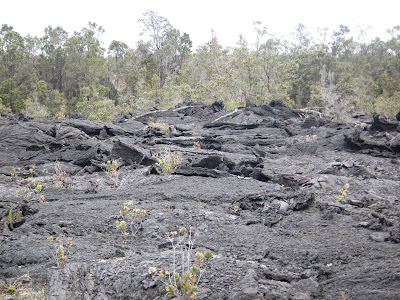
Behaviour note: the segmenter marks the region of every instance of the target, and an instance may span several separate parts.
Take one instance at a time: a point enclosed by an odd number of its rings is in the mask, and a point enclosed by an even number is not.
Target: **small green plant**
[[[29,171],[31,175],[31,177],[34,177],[34,171],[36,167],[34,164],[29,170]]]
[[[213,254],[211,250],[207,250],[203,252],[196,252],[194,259],[192,257],[194,241],[191,231],[184,227],[179,231],[166,232],[166,235],[172,246],[173,253],[172,266],[171,272],[164,268],[160,270],[158,277],[166,284],[166,292],[173,298],[177,298],[181,300],[188,300],[195,299],[199,289],[198,285],[199,285],[206,269],[213,258]],[[156,268],[151,267],[148,272],[152,275],[156,274]]]
[[[118,167],[118,162],[115,160],[111,161],[107,161],[107,172],[114,173],[117,171]]]
[[[22,215],[22,211],[19,211],[16,217],[14,219],[13,216],[13,211],[11,208],[9,212],[8,219],[9,223],[18,222],[20,218]]]
[[[31,279],[28,274],[25,274],[15,279],[14,281],[10,282],[6,293],[11,294],[15,297],[16,296],[20,297],[21,296],[21,292],[23,292],[22,286],[24,282],[29,282]]]
[[[72,246],[72,237],[68,237],[67,242],[67,247],[65,248],[62,242],[60,237],[54,238],[53,236],[49,236],[46,240],[53,244],[54,243],[51,253],[58,267],[63,267],[67,258],[67,254],[69,253],[70,249]]]
[[[30,201],[34,194],[41,192],[44,184],[40,184],[37,180],[34,179],[34,171],[36,167],[34,164],[29,170],[30,175],[29,177],[25,179],[21,176],[20,175],[19,176],[20,170],[14,167],[12,167],[10,175],[11,175],[11,177],[15,178],[17,184],[22,187],[16,190],[17,195],[21,197],[26,201]]]
[[[8,228],[11,230],[15,229],[19,224],[16,223],[20,220],[20,219],[22,215],[22,210],[21,212],[20,210],[16,216],[13,215],[13,211],[14,210],[10,209],[8,215]]]
[[[72,185],[68,183],[68,176],[67,172],[62,170],[59,162],[57,161],[54,166],[55,174],[53,175],[53,179],[55,183],[57,188],[68,188],[72,187]]]
[[[12,285],[11,282],[8,289],[8,293],[12,294],[16,293],[17,289],[15,285]]]
[[[340,195],[337,195],[336,198],[338,201],[346,200],[348,196],[348,194],[349,184],[347,183],[343,186],[344,187],[340,189]]]
[[[15,168],[17,167],[12,167],[11,170],[11,174],[10,172],[11,177],[15,178],[15,182],[16,180],[17,184],[19,184],[22,182],[20,181],[24,179],[23,178],[19,176],[19,169]]]
[[[20,185],[24,184],[24,186],[19,189],[16,190],[16,193],[20,196],[24,198],[24,200],[28,201],[32,199],[34,195],[41,192],[43,188],[44,182],[40,183],[36,181],[33,177],[29,177],[25,180],[21,178],[23,180],[20,180]]]
[[[172,152],[168,147],[164,147],[164,151],[160,154],[157,156],[158,161],[156,164],[156,170],[158,174],[163,175],[170,175],[177,171],[179,167],[179,166],[183,160],[179,153]]]
[[[146,210],[138,208],[131,208],[132,202],[125,202],[123,208],[120,212],[120,218],[123,220],[116,220],[115,222],[117,227],[120,228],[121,232],[124,236],[133,235],[137,234],[141,227],[142,227],[142,223],[147,213]]]
[[[107,163],[103,163],[102,166],[103,171],[107,174],[110,179],[111,182],[114,188],[119,186],[119,170],[118,162],[115,160],[111,160],[113,161],[107,161]]]

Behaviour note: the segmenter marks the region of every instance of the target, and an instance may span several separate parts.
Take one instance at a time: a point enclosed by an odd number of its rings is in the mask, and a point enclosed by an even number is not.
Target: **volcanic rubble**
[[[275,100],[268,105],[243,107],[228,112],[220,102],[212,104],[190,103],[166,110],[147,111],[119,116],[112,124],[79,119],[55,120],[35,120],[19,115],[0,118],[0,286],[2,299],[25,299],[17,289],[45,290],[46,299],[170,299],[165,290],[166,283],[156,275],[149,274],[149,267],[171,270],[173,263],[173,248],[166,234],[187,228],[194,242],[192,252],[211,250],[214,256],[201,278],[197,299],[400,299],[400,121],[378,115],[355,114],[348,122],[330,121],[316,111],[294,110]],[[141,216],[135,215],[129,235],[124,235],[116,221],[123,221],[125,205],[147,211]],[[47,241],[49,236],[61,238],[67,257],[63,267],[57,267],[56,241]],[[169,159],[172,155],[177,159],[170,172],[160,173],[159,159]],[[14,297],[8,292],[9,284],[18,284]],[[72,245],[67,245],[67,237],[72,237]],[[118,168],[111,169],[113,160]]]

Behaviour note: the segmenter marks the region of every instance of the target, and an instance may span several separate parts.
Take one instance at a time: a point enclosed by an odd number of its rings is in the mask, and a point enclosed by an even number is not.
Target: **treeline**
[[[221,101],[229,108],[245,105],[247,101],[259,104],[275,100],[281,100],[294,107],[325,107],[338,116],[344,112],[358,111],[396,114],[400,109],[400,25],[390,29],[391,39],[384,41],[378,38],[368,42],[356,41],[350,34],[350,28],[342,25],[330,35],[327,28],[319,32],[318,41],[308,33],[306,28],[301,24],[296,28],[291,42],[274,37],[259,21],[254,23],[256,43],[251,45],[241,36],[234,48],[223,48],[215,35],[207,43],[194,50],[189,35],[173,28],[167,19],[152,11],[147,11],[139,21],[146,39],[139,41],[134,49],[119,41],[113,41],[106,50],[101,43],[102,27],[93,22],[71,36],[61,27],[47,27],[42,37],[22,36],[10,26],[2,25],[0,33],[0,113],[23,113],[35,117],[53,116],[62,118],[66,113],[77,113],[89,119],[109,120],[115,113],[143,108],[167,108],[182,102],[200,101],[207,102]]]

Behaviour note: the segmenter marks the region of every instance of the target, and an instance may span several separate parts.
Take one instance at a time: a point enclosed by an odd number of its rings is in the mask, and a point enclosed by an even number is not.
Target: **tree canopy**
[[[140,108],[167,108],[182,102],[198,101],[207,102],[222,101],[228,109],[246,104],[247,100],[259,105],[274,100],[280,100],[293,107],[323,107],[337,111],[358,111],[396,114],[400,109],[400,25],[387,30],[392,37],[386,41],[376,38],[368,42],[354,39],[349,26],[341,25],[330,35],[327,28],[320,29],[318,37],[313,36],[302,23],[294,29],[291,41],[276,38],[260,21],[254,22],[255,43],[249,46],[246,37],[240,36],[235,47],[224,48],[219,44],[217,36],[213,34],[209,42],[193,50],[190,36],[173,27],[167,19],[152,11],[146,11],[138,22],[142,29],[142,38],[133,49],[121,41],[114,40],[107,48],[103,48],[101,37],[105,30],[96,23],[89,22],[88,26],[70,35],[61,27],[46,27],[41,37],[22,36],[9,25],[3,24],[0,30],[0,113],[23,112],[34,117],[61,116],[67,113],[78,113],[87,118],[108,121],[115,113]],[[359,36],[363,37],[365,32],[360,31]]]

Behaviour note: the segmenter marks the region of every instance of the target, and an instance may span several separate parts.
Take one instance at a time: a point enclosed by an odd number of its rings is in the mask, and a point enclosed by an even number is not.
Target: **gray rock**
[[[52,121],[39,121],[18,117],[3,117],[0,121],[0,215],[2,227],[0,237],[0,277],[8,284],[28,272],[40,288],[46,283],[46,299],[169,299],[164,287],[167,283],[148,273],[149,266],[172,271],[175,248],[175,265],[181,264],[181,250],[191,244],[181,236],[176,234],[174,246],[166,234],[184,227],[192,230],[191,263],[197,251],[212,250],[214,258],[209,265],[204,266],[197,299],[337,299],[343,290],[347,299],[394,299],[400,292],[398,281],[399,267],[398,245],[400,237],[398,192],[400,188],[397,141],[398,124],[381,118],[363,117],[364,129],[358,130],[349,124],[308,117],[304,110],[294,110],[275,100],[270,104],[240,108],[233,112],[226,111],[221,103],[213,105],[190,104],[167,110],[138,113],[137,119],[128,114],[118,119],[116,125],[82,120]],[[154,170],[155,158],[151,156],[165,147],[178,151],[184,159],[174,175],[160,177]],[[47,236],[60,237],[67,255],[66,265],[61,269],[55,268],[57,244],[48,242]],[[22,188],[35,189],[27,180],[30,176],[43,184],[42,192],[34,191],[30,200],[15,193]],[[58,186],[54,179],[54,166],[57,159],[61,168],[68,173],[68,185]],[[172,129],[165,133],[143,129],[151,120],[163,120]],[[124,235],[117,224],[130,216],[140,230]],[[102,169],[102,163],[118,159],[117,186],[112,181],[114,174]],[[350,182],[348,201],[336,201],[335,197],[345,182]],[[127,202],[148,212],[145,216],[130,215],[123,208]],[[17,226],[8,226],[8,212],[24,211]],[[193,149],[193,141],[200,141],[201,149]],[[67,244],[67,237],[73,237],[71,248]],[[374,170],[375,176],[367,175],[368,170]],[[235,206],[239,207],[234,215],[230,213]],[[34,175],[29,171],[36,165]]]
[[[390,237],[390,233],[386,232],[374,232],[370,234],[371,241],[372,240],[377,242],[381,242],[388,241]]]

